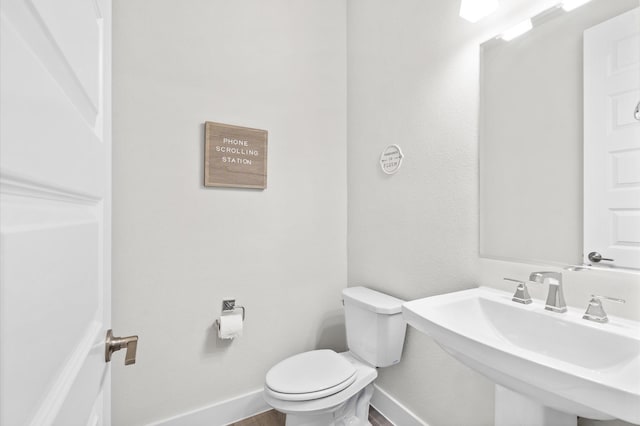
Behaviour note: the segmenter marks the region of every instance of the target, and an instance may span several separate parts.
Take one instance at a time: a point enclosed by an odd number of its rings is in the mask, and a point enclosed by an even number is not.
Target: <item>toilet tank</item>
[[[405,301],[364,287],[350,287],[343,290],[343,295],[347,341],[350,352],[372,365],[378,367],[386,367],[396,364],[400,361],[404,343],[406,328],[406,323],[402,317],[401,306]]]

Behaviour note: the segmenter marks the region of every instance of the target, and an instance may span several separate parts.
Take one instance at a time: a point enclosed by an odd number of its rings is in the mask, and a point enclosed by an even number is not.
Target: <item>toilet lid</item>
[[[351,384],[355,380],[356,369],[348,360],[331,350],[316,350],[295,355],[282,361],[273,367],[266,375],[266,386],[278,394],[304,394],[316,394],[321,391],[331,391],[329,394],[338,392]]]

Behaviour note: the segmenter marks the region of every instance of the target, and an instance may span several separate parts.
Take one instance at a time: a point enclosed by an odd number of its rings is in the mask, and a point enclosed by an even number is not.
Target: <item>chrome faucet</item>
[[[567,309],[563,294],[562,285],[562,274],[557,272],[541,271],[543,272],[534,272],[530,274],[529,280],[538,283],[548,284],[549,288],[545,306],[545,309],[548,310],[559,313],[563,313],[567,311]]]

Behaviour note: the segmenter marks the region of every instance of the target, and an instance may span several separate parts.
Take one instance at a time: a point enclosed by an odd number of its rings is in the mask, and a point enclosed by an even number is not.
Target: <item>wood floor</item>
[[[369,414],[369,421],[371,422],[372,426],[395,426],[381,414],[376,410],[372,407],[370,407]]]
[[[274,410],[271,410],[266,412],[241,421],[233,423],[228,426],[285,426],[285,414],[283,414]]]
[[[266,412],[244,420],[228,425],[231,426],[285,426],[285,415],[274,410],[271,410]],[[370,407],[369,416],[369,420],[373,426],[392,426],[394,425],[390,422],[372,407]]]

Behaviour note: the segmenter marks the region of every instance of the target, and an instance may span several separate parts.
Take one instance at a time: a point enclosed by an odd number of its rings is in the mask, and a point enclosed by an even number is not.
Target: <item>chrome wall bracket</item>
[[[242,318],[244,322],[245,316],[245,310],[244,306],[236,305],[236,303],[235,299],[223,299],[222,304],[222,314],[227,314],[234,313],[237,309],[241,309],[242,311]]]

